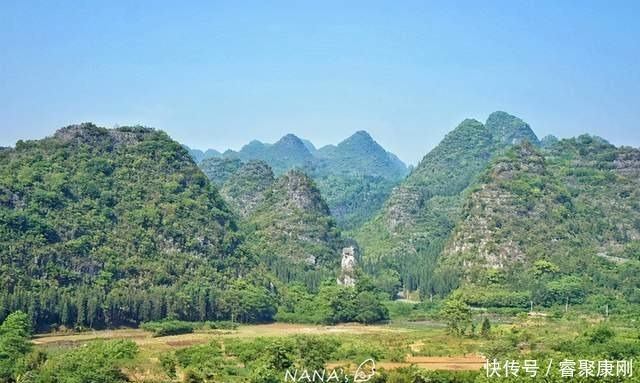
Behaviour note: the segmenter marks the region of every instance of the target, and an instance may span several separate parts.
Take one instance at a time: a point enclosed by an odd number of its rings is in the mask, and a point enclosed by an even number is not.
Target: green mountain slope
[[[621,297],[633,302],[639,298],[637,271],[640,265],[640,149],[618,148],[599,138],[588,136],[560,141],[543,152],[529,145],[519,145],[496,159],[491,168],[471,191],[463,209],[462,219],[443,253],[440,270],[449,275],[457,273],[463,283],[462,294],[470,303],[511,305],[546,304],[576,303],[599,294]],[[508,299],[504,299],[503,291],[519,291]]]
[[[540,143],[535,133],[531,129],[529,125],[520,119],[507,113],[500,111],[498,111],[491,114],[487,119],[485,125],[492,135],[494,141],[498,147],[503,147],[515,144],[522,141],[527,141],[539,147]]]
[[[303,280],[310,288],[318,288],[322,276],[333,273],[339,265],[341,240],[339,231],[336,227],[327,206],[314,182],[302,172],[291,170],[277,178],[263,194],[263,199],[248,216],[244,224],[248,239],[247,244],[250,252],[259,254],[261,258],[278,277],[286,281]]]
[[[354,234],[364,250],[364,259],[370,270],[398,269],[406,288],[414,288],[439,285],[447,282],[447,278],[441,281],[436,280],[432,274],[441,251],[460,217],[464,191],[477,180],[494,156],[520,140],[538,141],[528,125],[518,118],[502,112],[495,112],[490,115],[485,124],[469,119],[464,121],[445,137],[439,145],[429,152],[405,180],[396,187],[380,212]]]
[[[216,292],[237,276],[246,274],[250,264],[235,255],[238,242],[235,221],[220,197],[183,148],[164,133],[141,127],[129,127],[110,130],[83,123],[61,129],[52,137],[37,141],[17,142],[15,149],[0,152],[0,315],[19,308],[29,312],[39,324],[91,325],[96,326],[125,324],[171,315],[183,319],[212,318],[226,313],[216,305]],[[194,300],[201,299],[199,309]]]
[[[380,177],[391,180],[398,180],[402,178],[406,175],[406,166],[394,155],[388,152],[383,148],[365,131],[358,131],[335,146],[329,145],[318,149],[316,156],[321,159],[318,172],[324,173],[360,175],[366,175],[374,177]]]
[[[222,154],[225,159],[246,162],[253,160],[263,161],[271,167],[276,175],[295,169],[304,171],[316,182],[336,221],[342,228],[351,229],[359,226],[376,212],[388,197],[391,190],[407,173],[407,167],[397,157],[383,148],[366,132],[360,130],[337,145],[329,145],[318,149],[309,141],[300,139],[294,135],[288,134],[272,145],[253,140],[237,152],[229,150]],[[202,170],[217,184],[228,177],[229,172],[224,168],[237,170],[238,165],[218,159],[209,159],[201,163]]]
[[[318,159],[316,167],[312,174],[328,204],[332,214],[340,226],[346,229],[352,229],[358,227],[376,213],[380,208],[389,195],[393,187],[407,175],[407,167],[397,157],[380,146],[367,132],[359,131],[335,146],[331,145],[320,148],[315,155]]]
[[[199,167],[208,178],[218,187],[220,187],[230,178],[243,166],[243,162],[241,160],[233,158],[218,158],[217,157],[205,159],[199,163]]]
[[[255,160],[251,160],[237,169],[234,173],[224,184],[221,190],[221,194],[223,197],[240,217],[246,217],[254,211],[265,200],[265,194],[275,181],[272,169],[264,162]],[[225,162],[230,160],[221,160]]]

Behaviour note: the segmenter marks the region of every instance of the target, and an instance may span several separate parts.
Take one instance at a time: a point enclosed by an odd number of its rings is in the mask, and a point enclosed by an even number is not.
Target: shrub
[[[170,320],[166,321],[148,322],[144,323],[140,326],[143,330],[152,332],[154,337],[158,337],[183,334],[192,333],[194,329],[194,323]]]

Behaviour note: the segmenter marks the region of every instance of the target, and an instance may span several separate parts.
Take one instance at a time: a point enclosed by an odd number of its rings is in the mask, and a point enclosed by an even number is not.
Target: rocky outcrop
[[[339,285],[351,287],[355,286],[356,280],[356,268],[357,262],[356,260],[355,249],[353,246],[349,246],[342,249],[341,271],[339,277],[337,278],[337,282]]]
[[[527,209],[522,208],[518,195],[503,186],[505,182],[515,181],[525,174],[529,177],[545,177],[545,161],[541,154],[526,142],[517,146],[510,152],[496,161],[484,179],[482,184],[469,196],[463,211],[463,218],[454,231],[452,238],[443,252],[444,257],[459,257],[461,265],[466,268],[478,265],[497,268],[502,268],[507,264],[524,261],[524,252],[512,237],[502,238],[503,220],[523,220],[547,211],[547,206],[542,202],[543,196],[538,196],[538,201],[532,201],[532,205]]]
[[[133,145],[138,143],[156,131],[153,129],[140,126],[116,128],[117,129],[109,129],[98,127],[91,123],[83,123],[81,124],[71,125],[60,129],[56,131],[53,137],[56,141],[63,143],[75,142],[93,146],[107,147],[114,148]]]
[[[329,215],[329,210],[325,202],[322,198],[319,191],[311,179],[303,173],[296,170],[292,170],[279,177],[274,187],[275,191],[280,191],[284,193],[282,201],[286,201],[286,204],[300,210],[317,212]]]
[[[613,169],[618,173],[625,176],[638,179],[640,178],[640,150],[630,148],[626,148],[622,149],[613,162]]]
[[[640,150],[629,148],[617,148],[599,137],[585,136],[559,141],[550,148],[541,151],[526,143],[520,144],[499,157],[471,190],[465,202],[460,221],[457,225],[441,256],[440,266],[456,269],[469,281],[480,283],[489,275],[487,269],[507,269],[504,275],[512,276],[531,267],[537,261],[544,260],[560,266],[564,274],[582,274],[586,266],[597,268],[602,259],[619,264],[637,257],[640,238],[640,215],[637,202],[640,198]]]

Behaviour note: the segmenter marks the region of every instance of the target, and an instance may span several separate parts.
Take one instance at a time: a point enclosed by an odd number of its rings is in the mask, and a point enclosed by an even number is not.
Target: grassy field
[[[353,371],[361,361],[369,357],[374,358],[378,368],[389,370],[411,366],[432,370],[463,371],[477,371],[483,369],[485,358],[511,356],[515,358],[534,357],[556,352],[563,343],[587,338],[590,330],[604,323],[604,318],[584,316],[559,319],[552,319],[542,316],[530,315],[510,318],[494,318],[490,336],[481,336],[477,331],[461,336],[451,334],[443,323],[431,321],[418,322],[394,321],[388,324],[376,325],[345,324],[330,326],[278,323],[258,325],[242,325],[234,330],[197,330],[193,333],[160,337],[155,337],[149,332],[139,329],[106,330],[64,334],[42,334],[35,337],[34,342],[38,348],[45,349],[50,353],[55,354],[97,339],[126,339],[134,341],[140,349],[139,356],[126,369],[131,380],[141,382],[164,378],[160,363],[162,355],[186,348],[215,342],[221,346],[227,366],[238,369],[240,377],[245,366],[235,354],[224,349],[238,342],[258,343],[279,338],[302,337],[317,337],[334,340],[340,345],[337,353],[340,357],[327,363],[327,368],[342,368]],[[637,329],[626,322],[607,322],[615,331],[615,339],[623,341],[638,337]]]
[[[161,354],[170,351],[216,341],[223,345],[230,340],[251,340],[261,338],[301,336],[312,336],[333,337],[343,344],[346,353],[354,353],[373,356],[379,368],[392,369],[414,365],[423,368],[435,370],[480,370],[485,361],[478,351],[478,340],[464,339],[452,341],[441,324],[433,323],[418,324],[414,323],[378,325],[345,324],[330,326],[274,323],[259,325],[244,325],[235,330],[220,330],[198,331],[193,333],[161,337],[153,337],[151,333],[140,329],[128,329],[93,331],[65,334],[42,334],[35,337],[34,342],[38,347],[54,353],[98,339],[131,339],[140,347],[140,356],[129,372],[130,377],[135,381],[149,380],[161,374],[158,361]],[[333,360],[326,367],[353,369],[362,361],[354,356],[353,360]]]

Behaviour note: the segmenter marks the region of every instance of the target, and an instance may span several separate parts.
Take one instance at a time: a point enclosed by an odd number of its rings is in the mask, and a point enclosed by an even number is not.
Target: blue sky
[[[0,11],[0,145],[13,145],[16,140],[39,138],[52,134],[58,127],[88,120],[104,126],[142,124],[162,129],[179,141],[196,148],[235,149],[254,138],[271,143],[290,131],[319,145],[337,142],[362,128],[405,161],[415,163],[463,118],[470,117],[484,121],[490,112],[503,109],[528,121],[539,136],[552,133],[565,138],[585,132],[601,135],[616,144],[640,146],[640,30],[638,1],[442,1],[321,1],[135,2],[3,2]]]

